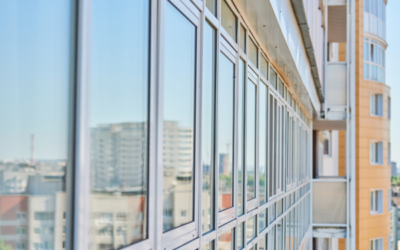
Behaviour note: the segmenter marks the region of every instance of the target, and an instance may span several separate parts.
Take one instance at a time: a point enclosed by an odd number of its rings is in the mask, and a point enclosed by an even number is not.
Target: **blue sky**
[[[386,82],[391,88],[392,114],[391,123],[391,130],[392,160],[400,164],[400,130],[396,128],[400,127],[400,113],[396,111],[399,106],[400,108],[400,84],[396,81],[399,81],[396,76],[399,71],[400,46],[400,42],[399,23],[400,19],[399,17],[398,10],[400,10],[400,1],[396,0],[389,0],[387,7],[387,19],[386,17],[387,25],[386,30],[388,47],[386,51]]]

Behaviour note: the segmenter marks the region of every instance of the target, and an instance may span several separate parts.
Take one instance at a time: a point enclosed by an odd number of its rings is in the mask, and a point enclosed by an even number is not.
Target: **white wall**
[[[339,132],[337,131],[326,131],[325,133],[329,135],[330,139],[331,153],[329,156],[325,155],[323,157],[323,166],[320,175],[327,176],[337,176],[338,174],[338,167],[339,147],[338,149],[339,143]]]

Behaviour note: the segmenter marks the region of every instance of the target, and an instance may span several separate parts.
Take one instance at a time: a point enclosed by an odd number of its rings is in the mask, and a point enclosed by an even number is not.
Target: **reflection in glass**
[[[254,216],[251,218],[246,220],[246,239],[247,243],[251,241],[256,235],[256,216]]]
[[[238,134],[237,138],[238,142],[238,187],[238,215],[243,214],[243,205],[244,199],[243,192],[244,186],[243,188],[244,172],[243,170],[244,162],[244,110],[245,76],[245,64],[243,60],[240,60],[239,63],[238,99]]]
[[[276,249],[282,249],[282,220],[280,220],[276,225],[276,235],[277,233],[276,242]]]
[[[241,224],[237,226],[237,249],[239,250],[243,248],[244,246],[244,240],[243,236],[244,236],[243,234],[244,230],[243,232],[244,223],[242,222]]]
[[[267,61],[264,56],[261,55],[260,60],[260,71],[263,76],[267,79],[268,77],[268,65]]]
[[[290,219],[291,213],[289,212],[286,217],[286,234],[285,232],[286,237],[285,238],[286,250],[289,250],[290,248]]]
[[[291,163],[291,141],[292,136],[291,131],[292,117],[291,117],[288,109],[287,108],[286,115],[286,135],[287,133],[286,142],[286,153],[287,151],[286,160],[286,185],[291,185],[291,170],[292,172]],[[290,205],[290,203],[288,197],[286,197],[286,201],[287,209]]]
[[[291,239],[291,249],[294,249],[295,245],[295,235],[296,237],[295,232],[296,232],[295,227],[295,221],[297,217],[298,216],[295,216],[296,207],[294,208],[293,209],[291,213],[291,233],[290,231]]]
[[[296,122],[294,118],[293,117],[292,122],[291,144],[292,148],[291,151],[292,155],[291,158],[292,156],[291,162],[292,162],[291,166],[292,170],[291,169],[292,175],[292,179],[291,183],[296,185],[296,181],[295,177],[297,173],[296,170],[296,162],[297,164],[296,157]],[[293,202],[290,203],[293,204]],[[293,196],[294,198],[294,195]]]
[[[259,222],[259,232],[261,232],[265,227],[266,229],[266,224],[267,210],[265,209],[261,211],[258,216]]]
[[[256,167],[255,160],[255,149],[256,139],[255,141],[256,133],[256,104],[257,100],[256,91],[256,85],[248,78],[246,89],[246,160],[247,182],[247,200],[255,199],[256,190],[255,165]]]
[[[221,3],[221,24],[223,27],[227,32],[233,39],[236,43],[237,23],[237,18],[226,2],[227,1],[222,0]]]
[[[74,79],[72,64],[74,52],[74,26],[71,17],[75,15],[72,0],[49,1],[0,1],[0,114],[2,118],[0,126],[0,249],[14,249],[18,248],[32,249],[34,245],[32,237],[38,246],[46,246],[53,249],[55,245],[61,246],[65,241],[65,235],[53,229],[65,227],[64,213],[69,216],[66,206],[67,171],[70,171],[72,161],[69,157],[70,149],[69,141],[72,136],[69,132],[72,125],[72,118],[70,114],[72,88]]]
[[[259,242],[258,243],[258,248],[259,246],[258,250],[266,250],[265,246],[266,246],[265,242],[265,238],[260,238]]]
[[[196,27],[180,12],[168,1],[166,8],[165,37],[164,102],[163,106],[164,116],[164,155],[163,164],[164,168],[163,181],[163,232],[167,231],[193,221],[194,200],[193,197],[194,142],[195,100],[195,67]]]
[[[269,212],[268,217],[269,221],[268,219],[269,223],[267,224],[271,224],[276,218],[276,203],[274,203],[270,205],[268,211]]]
[[[279,77],[278,82],[278,91],[281,96],[284,97],[284,85],[281,79]]]
[[[268,113],[267,100],[268,96],[267,91],[267,86],[261,82],[259,85],[259,92],[260,90],[259,100],[259,155],[259,203],[262,204],[266,202],[266,194],[267,188],[266,184],[267,176],[266,170],[267,162],[267,131],[268,127],[267,126],[267,111]]]
[[[204,66],[203,64],[204,72],[202,90],[202,166],[203,170],[202,185],[202,230],[203,233],[207,232],[213,228],[213,198],[214,180],[213,176],[214,171],[213,158],[213,145],[214,111],[214,101],[215,79],[215,71],[216,41],[216,32],[209,23],[205,23],[204,32]]]
[[[210,12],[214,14],[215,18],[217,15],[217,0],[206,0],[206,6],[210,11]]]
[[[93,24],[91,78],[91,114],[90,118],[91,138],[91,186],[90,206],[91,215],[90,226],[90,249],[115,249],[113,237],[120,237],[119,246],[124,246],[147,238],[147,227],[148,185],[147,181],[148,169],[148,110],[149,60],[149,1],[134,2],[122,0],[117,2],[109,1],[94,1],[93,6]]]
[[[239,40],[241,50],[245,53],[246,53],[246,31],[244,27],[242,26],[244,25],[240,25],[240,42]]]
[[[233,176],[232,177],[233,169],[233,136],[234,116],[233,112],[234,104],[234,65],[226,56],[221,53],[220,56],[220,62],[218,94],[218,152],[219,170],[218,168],[219,176],[219,211],[232,207],[233,182],[232,184]]]
[[[210,241],[212,242],[209,242],[205,244],[201,247],[201,250],[213,250],[214,248],[214,241]]]
[[[285,125],[285,109],[283,104],[281,107],[280,114],[281,112],[281,121],[280,125],[281,129],[281,143],[280,147],[281,153],[281,158],[280,179],[280,189],[282,193],[284,190],[284,182],[285,164],[285,130],[286,132]],[[305,164],[302,166],[306,166]],[[305,155],[305,154],[306,153],[302,154]],[[304,149],[306,148],[305,146]]]
[[[281,119],[280,114],[281,106],[277,105],[277,101],[275,99],[274,102],[276,109],[275,111],[276,113],[275,132],[274,140],[275,140],[274,148],[275,150],[274,159],[275,163],[276,179],[275,183],[274,190],[278,190],[277,191],[273,193],[275,194],[280,192],[280,183],[281,163],[280,159],[281,151],[281,123]]]
[[[277,89],[277,74],[272,68],[271,66],[270,69],[270,76],[269,80],[271,85],[276,89]]]
[[[218,237],[218,250],[232,250],[234,249],[233,234],[233,230],[235,229],[231,229]]]
[[[272,249],[273,250],[278,248],[275,248],[275,227],[274,225],[270,231],[269,230],[268,237],[268,249]]]
[[[251,62],[258,68],[258,49],[253,40],[250,37],[249,42],[249,51],[248,56]]]
[[[364,79],[369,79],[369,64],[368,63],[364,63],[363,65],[364,69]]]
[[[273,190],[275,178],[274,177],[275,172],[274,169],[274,160],[273,162],[274,156],[274,149],[273,145],[275,145],[274,142],[274,137],[275,139],[274,132],[274,121],[275,123],[274,114],[274,98],[271,94],[269,97],[269,146],[270,144],[269,151],[269,195],[270,197],[274,195],[274,188]]]
[[[274,128],[273,141],[274,139],[273,145],[272,143],[274,149],[273,160],[273,166],[272,166],[274,174],[273,177],[273,195],[277,195],[277,188],[279,180],[278,174],[279,174],[278,168],[279,162],[279,147],[278,143],[279,143],[278,137],[279,133],[279,129],[280,129],[278,124],[279,118],[279,113],[280,115],[278,108],[277,99],[273,99],[274,103],[273,107],[274,107],[273,117]]]

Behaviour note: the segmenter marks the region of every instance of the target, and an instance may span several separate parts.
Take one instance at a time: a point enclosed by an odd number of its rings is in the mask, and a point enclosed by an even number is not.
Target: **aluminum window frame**
[[[376,40],[369,37],[364,37],[363,42],[364,49],[363,54],[367,53],[368,54],[368,58],[366,58],[364,54],[363,57],[364,68],[367,65],[368,65],[368,76],[366,79],[365,70],[365,68],[363,75],[363,79],[371,81],[374,81],[384,83],[386,82],[385,67],[386,56],[385,54],[386,50],[385,46],[380,43]],[[376,79],[372,79],[372,73],[371,66],[375,66],[377,68],[377,72]],[[381,69],[383,74],[381,79],[379,79],[379,69]],[[376,49],[376,53],[371,50],[372,47],[375,51]],[[376,55],[376,58],[372,58],[375,57]]]
[[[370,156],[370,165],[383,165],[384,163],[384,154],[383,141],[377,140],[370,140],[370,148],[369,152]]]
[[[193,3],[189,2],[184,2],[179,0],[162,0],[158,2],[159,6],[159,32],[158,51],[159,55],[158,60],[158,84],[157,116],[156,120],[157,124],[157,140],[156,144],[157,150],[157,180],[157,200],[156,204],[157,222],[156,232],[157,238],[156,246],[166,249],[173,249],[198,237],[200,230],[198,223],[199,219],[199,178],[199,170],[201,165],[200,152],[200,130],[201,126],[200,119],[200,99],[201,53],[200,45],[201,43],[201,29],[202,31],[201,13]],[[163,109],[164,73],[164,55],[165,51],[164,47],[165,43],[165,14],[167,2],[168,1],[184,16],[196,27],[196,38],[195,53],[196,57],[195,72],[195,94],[194,105],[195,109],[194,113],[195,117],[194,132],[194,150],[193,154],[194,158],[193,167],[194,171],[193,206],[193,221],[163,233],[163,195],[159,195],[163,193],[163,170],[164,166],[163,161],[163,131],[164,123]]]
[[[370,93],[370,116],[378,117],[382,117],[382,119],[384,114],[383,109],[383,101],[384,97],[382,93]]]
[[[377,237],[379,238],[374,238],[370,239],[370,245],[371,246],[371,243],[373,243],[372,245],[372,249],[371,248],[370,246],[370,248],[370,250],[378,250],[383,250],[384,246],[383,237]],[[381,249],[376,249],[376,244],[377,240],[380,244],[379,248]]]
[[[257,86],[264,83],[267,88],[267,161],[269,161],[269,128],[270,124],[269,115],[269,101],[271,94],[279,101],[284,113],[284,119],[288,110],[295,125],[302,124],[295,99],[290,92],[286,83],[282,80],[285,89],[284,96],[280,96],[279,92],[269,81],[271,69],[277,74],[277,83],[280,76],[261,47],[257,38],[252,36],[253,42],[257,45],[259,66],[261,55],[267,60],[267,77],[263,76],[258,68],[250,63],[247,55],[239,48],[239,44],[225,34],[220,22],[221,14],[221,0],[217,1],[217,18],[205,6],[205,1],[166,0],[155,1],[151,1],[150,34],[150,49],[149,120],[150,124],[149,133],[149,167],[149,184],[148,238],[123,248],[128,250],[139,249],[196,249],[207,243],[212,242],[216,250],[218,236],[233,228],[236,235],[236,226],[242,223],[245,230],[247,218],[256,216],[256,237],[248,243],[244,240],[244,248],[251,248],[266,237],[275,227],[278,220],[287,221],[287,215],[298,209],[301,202],[310,199],[310,191],[304,192],[286,209],[285,202],[282,203],[283,212],[274,221],[269,224],[268,214],[271,207],[279,200],[288,200],[307,186],[310,182],[301,183],[295,178],[290,189],[283,184],[282,193],[269,198],[269,164],[266,165],[266,202],[259,205],[259,172],[259,155],[258,139],[256,135],[256,194],[254,207],[244,198],[244,215],[237,216],[237,186],[236,182],[237,174],[237,103],[234,107],[234,149],[233,180],[235,184],[233,191],[233,208],[229,219],[219,227],[218,198],[215,194],[218,190],[218,175],[214,174],[214,229],[204,235],[201,234],[201,201],[198,197],[201,193],[202,176],[201,163],[201,133],[201,98],[203,35],[202,27],[206,21],[216,29],[216,71],[215,80],[218,85],[219,73],[219,58],[221,49],[233,56],[235,67],[235,100],[237,100],[238,71],[239,60],[243,60],[245,64],[245,77],[247,81],[250,67],[257,76]],[[196,26],[196,85],[195,90],[196,96],[195,105],[196,109],[195,136],[195,160],[194,217],[194,221],[165,233],[162,228],[163,208],[162,193],[162,171],[156,171],[163,168],[163,114],[162,105],[163,86],[164,32],[165,7],[167,1],[171,2],[182,14]],[[88,180],[90,176],[90,156],[89,152],[90,140],[90,132],[88,128],[90,70],[90,20],[92,4],[92,0],[78,1],[78,32],[76,97],[75,146],[74,152],[76,156],[74,160],[75,172],[75,184],[73,210],[75,212],[71,228],[75,229],[71,240],[74,249],[87,249],[90,210],[88,205],[90,196],[90,189]],[[248,51],[248,37],[251,36],[251,31],[234,6],[231,0],[225,0],[237,18],[237,38],[240,37],[240,24],[246,29],[246,51]],[[259,232],[258,214],[268,209],[265,228]],[[259,90],[257,87],[256,122],[256,134],[259,135]],[[297,134],[294,134],[295,150],[293,157],[297,157]],[[293,165],[293,174],[297,175],[297,168]],[[311,223],[308,219],[308,229],[312,228]],[[236,236],[232,239],[236,247]],[[217,171],[218,167],[216,163],[213,170]],[[310,129],[308,124],[304,123],[306,128]],[[298,159],[292,162],[298,164]],[[244,239],[246,234],[243,229]]]
[[[370,189],[370,215],[376,215],[383,214],[383,203],[384,205],[383,198],[383,189]],[[376,209],[375,205],[378,204],[378,206]],[[371,204],[372,202],[372,206],[371,208]]]

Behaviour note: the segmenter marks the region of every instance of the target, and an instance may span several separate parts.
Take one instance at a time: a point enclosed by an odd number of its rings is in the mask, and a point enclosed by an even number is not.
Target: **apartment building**
[[[0,245],[10,249],[48,250],[53,249],[103,250],[120,249],[192,249],[345,250],[383,250],[391,247],[390,136],[390,88],[385,81],[385,58],[386,40],[385,17],[386,0],[146,0],[135,1],[85,0],[28,1],[15,0],[0,2],[0,54],[0,115],[7,117],[0,126]]]

